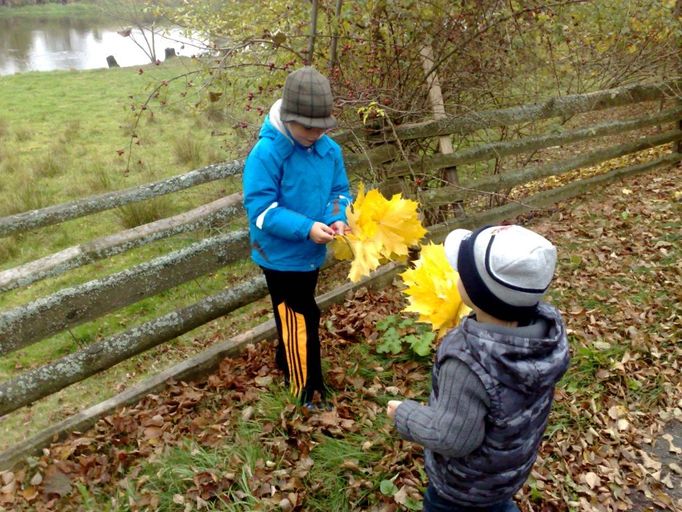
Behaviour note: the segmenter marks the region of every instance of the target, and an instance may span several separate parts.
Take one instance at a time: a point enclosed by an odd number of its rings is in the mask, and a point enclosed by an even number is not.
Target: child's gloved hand
[[[387,416],[392,420],[395,416],[396,411],[398,407],[402,402],[403,401],[397,400],[390,400],[387,405],[387,412],[386,410]]]
[[[315,222],[312,227],[309,233],[309,238],[316,243],[320,244],[324,244],[329,242],[333,240],[334,236],[334,232],[331,227],[323,223],[319,222]]]

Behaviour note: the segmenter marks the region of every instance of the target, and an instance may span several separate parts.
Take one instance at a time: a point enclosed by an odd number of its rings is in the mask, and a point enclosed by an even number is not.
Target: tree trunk
[[[336,65],[337,61],[337,57],[339,29],[340,18],[343,0],[336,0],[335,15],[335,26],[334,31],[331,42],[330,49],[330,58],[329,67],[330,71],[333,70]]]
[[[318,0],[312,0],[311,15],[311,31],[309,41],[307,56],[307,64],[312,66],[313,61],[315,42],[317,35],[317,31],[318,7]]]
[[[427,75],[427,84],[433,112],[433,117],[437,120],[446,118],[446,114],[442,92],[437,73],[431,72],[434,63],[433,58],[433,50],[430,44],[421,48],[422,61],[424,70]],[[439,138],[439,147],[440,153],[445,155],[454,153],[454,151],[450,135],[441,135]],[[442,178],[448,185],[458,184],[457,168],[454,166],[442,170]]]
[[[678,35],[677,38],[677,76],[682,76],[682,36]],[[678,26],[682,21],[682,0],[678,0],[675,3],[675,7],[673,10],[673,17],[677,20]],[[682,141],[678,141],[676,148],[677,153],[682,153]],[[678,129],[682,130],[682,118],[677,123]],[[682,99],[678,98],[678,102],[682,103]]]

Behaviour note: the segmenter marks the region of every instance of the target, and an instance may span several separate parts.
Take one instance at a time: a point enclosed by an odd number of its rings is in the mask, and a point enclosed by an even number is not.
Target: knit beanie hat
[[[532,316],[538,303],[548,288],[553,276],[556,264],[556,248],[547,240],[537,233],[517,225],[507,226],[486,226],[473,232],[463,229],[457,229],[448,234],[444,243],[447,258],[451,266],[458,272],[464,288],[473,304],[487,313],[502,320],[523,320]]]
[[[285,82],[280,113],[280,117],[283,122],[295,121],[305,126],[326,129],[334,128],[337,124],[336,119],[332,116],[333,100],[330,84],[327,78],[312,67],[305,66],[289,74]]]

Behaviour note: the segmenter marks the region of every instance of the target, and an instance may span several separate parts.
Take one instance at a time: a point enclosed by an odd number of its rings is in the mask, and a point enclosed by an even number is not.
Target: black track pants
[[[321,365],[319,331],[320,311],[315,301],[315,292],[319,271],[301,272],[278,271],[263,268],[272,302],[279,340],[276,353],[276,363],[283,372],[293,394],[303,403],[311,401],[316,390],[324,399],[325,393]]]

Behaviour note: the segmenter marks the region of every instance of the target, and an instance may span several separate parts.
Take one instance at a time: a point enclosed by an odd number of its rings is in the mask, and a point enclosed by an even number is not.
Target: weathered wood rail
[[[442,118],[412,125],[393,127],[380,132],[347,131],[334,137],[355,150],[346,157],[349,174],[377,168],[383,176],[397,179],[520,154],[628,133],[637,135],[635,140],[608,144],[574,156],[436,188],[420,191],[419,200],[430,207],[456,202],[464,205],[466,214],[429,227],[428,238],[439,243],[454,226],[472,227],[489,222],[497,222],[581,194],[593,187],[621,178],[679,162],[682,156],[677,152],[682,135],[679,125],[682,114],[679,98],[680,81],[640,85],[550,99],[541,103]],[[248,234],[243,230],[214,236],[127,269],[0,312],[0,356],[21,349],[84,322],[91,321],[248,257]],[[262,276],[240,282],[226,290],[96,342],[72,354],[0,382],[0,416],[12,412],[265,296],[267,292]],[[175,216],[86,242],[0,273],[0,291],[9,291],[180,233],[199,230],[243,215],[240,194],[234,194]],[[150,184],[0,218],[0,237],[25,232],[240,174],[243,160],[218,164]],[[114,407],[128,403],[160,387],[170,378],[194,378],[215,367],[223,356],[247,344],[274,335],[274,325],[269,322],[244,335],[212,347],[202,354],[166,371],[97,406],[79,414],[0,455],[0,469],[7,467],[66,431],[85,428]],[[447,136],[455,138],[482,130],[602,110],[644,102],[656,102],[660,110],[635,117],[598,123],[570,130],[489,143],[447,154],[425,152],[408,155],[393,144],[397,136],[402,142]],[[652,148],[661,148],[653,158],[540,192],[494,208],[475,210],[468,201],[477,197],[642,152]],[[390,264],[357,285],[345,285],[321,298],[322,307],[343,299],[347,292],[359,286],[383,285],[401,268]]]
[[[241,194],[233,194],[169,218],[162,219],[65,249],[59,252],[0,273],[0,291],[8,291],[15,288],[25,286],[42,279],[63,273],[67,271],[135,248],[152,242],[183,233],[199,230],[228,220],[243,212],[242,199]]]

